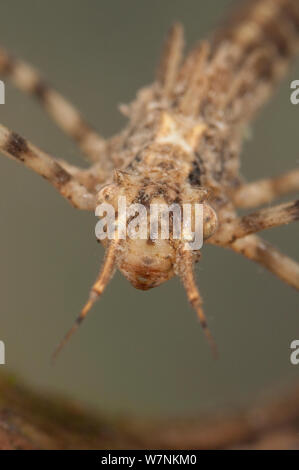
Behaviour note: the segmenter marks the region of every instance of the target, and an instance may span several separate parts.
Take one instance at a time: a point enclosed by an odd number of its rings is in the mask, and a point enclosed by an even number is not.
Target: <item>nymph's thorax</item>
[[[240,132],[234,132],[222,121],[207,122],[202,118],[188,118],[172,111],[165,106],[163,110],[162,104],[150,107],[143,103],[143,113],[139,112],[140,119],[136,121],[133,118],[123,135],[113,142],[113,155],[119,168],[129,174],[136,175],[140,185],[143,181],[145,185],[150,182],[158,184],[172,195],[169,200],[173,199],[184,202],[184,198],[190,189],[203,188],[209,191],[211,199],[215,195],[215,204],[226,199],[231,187],[238,184],[239,174]]]
[[[154,106],[152,102],[147,104],[146,100],[141,104],[137,102],[131,108],[131,121],[124,133],[111,141],[112,157],[116,163],[117,167],[129,173],[141,175],[146,179],[170,183],[181,187],[187,183],[194,187],[199,186],[208,188],[217,192],[224,189],[237,184],[239,168],[240,132],[230,128],[220,120],[213,121],[202,118],[187,118],[159,103]]]

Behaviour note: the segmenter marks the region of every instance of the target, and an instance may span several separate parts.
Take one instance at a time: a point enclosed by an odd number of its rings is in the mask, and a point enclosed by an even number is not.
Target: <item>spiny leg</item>
[[[299,169],[295,169],[277,177],[261,180],[243,185],[234,192],[232,196],[232,199],[236,207],[245,208],[249,208],[254,207],[271,202],[273,200],[288,193],[299,191]]]
[[[103,293],[107,285],[113,276],[116,266],[116,258],[117,254],[118,242],[113,240],[111,241],[106,253],[105,259],[99,274],[96,281],[93,286],[90,292],[89,298],[75,322],[71,329],[68,331],[52,355],[54,360],[68,341],[73,334],[79,327],[82,322],[85,318],[93,305],[96,301]]]
[[[36,70],[30,65],[22,61],[17,60],[11,57],[4,49],[0,48],[0,74],[9,77],[18,89],[37,98],[47,112],[61,129],[70,137],[74,139],[88,159],[93,162],[97,162],[102,161],[103,169],[107,167],[109,163],[105,157],[105,152],[106,144],[105,140],[94,131],[85,121],[75,107],[71,104],[55,90],[45,83]]]
[[[23,164],[37,173],[49,181],[60,193],[64,197],[74,206],[77,208],[88,210],[94,210],[96,205],[95,196],[91,193],[82,185],[56,160],[29,142],[19,135],[9,130],[0,124],[0,152],[13,159]]]
[[[216,234],[212,236],[209,242],[215,244],[224,245],[233,243],[237,239],[245,237],[248,235],[270,228],[287,224],[299,220],[299,200],[289,202],[272,207],[259,210],[255,212],[222,224]]]
[[[194,276],[193,267],[193,256],[191,250],[186,250],[181,247],[178,258],[178,274],[181,279],[187,294],[188,299],[192,306],[196,312],[198,317],[207,339],[211,347],[214,356],[217,357],[218,355],[217,347],[213,337],[208,327],[205,315],[202,306],[202,299],[199,291],[196,285]]]
[[[291,286],[299,290],[299,264],[277,250],[274,246],[255,235],[250,235],[241,239],[227,246],[237,253],[241,254],[247,258],[252,260],[263,266],[277,276],[277,277]]]
[[[162,89],[163,94],[167,97],[173,93],[177,77],[179,67],[181,62],[183,49],[184,45],[184,34],[182,25],[176,22],[171,28],[166,39],[164,47],[157,72],[157,79]]]
[[[188,54],[180,71],[178,81],[183,83],[184,91],[178,102],[178,109],[184,114],[188,116],[198,115],[201,103],[207,92],[208,79],[207,75],[204,71],[207,64],[208,58],[210,51],[210,44],[206,41],[202,41]]]

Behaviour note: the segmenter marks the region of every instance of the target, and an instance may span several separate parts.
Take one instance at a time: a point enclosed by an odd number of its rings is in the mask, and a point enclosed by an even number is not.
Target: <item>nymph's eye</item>
[[[203,220],[204,224],[203,231],[204,239],[207,239],[212,236],[215,232],[217,228],[218,224],[218,220],[216,212],[214,211],[212,207],[205,203],[204,208],[204,215]]]

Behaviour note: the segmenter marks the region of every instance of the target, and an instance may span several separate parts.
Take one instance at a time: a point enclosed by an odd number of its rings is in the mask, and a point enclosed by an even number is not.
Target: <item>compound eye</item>
[[[207,204],[204,204],[203,221],[204,225],[203,229],[203,233],[204,239],[206,239],[213,235],[217,229],[218,225],[218,218],[216,213],[212,207]]]

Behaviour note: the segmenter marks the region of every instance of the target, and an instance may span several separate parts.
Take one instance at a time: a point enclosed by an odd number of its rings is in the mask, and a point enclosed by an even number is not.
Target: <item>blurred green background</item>
[[[50,354],[81,308],[100,266],[103,253],[94,236],[95,216],[72,209],[44,180],[1,155],[0,214],[1,225],[0,264],[1,299],[0,308],[0,339],[5,341],[7,365],[2,368],[19,374],[29,383],[44,389],[62,392],[104,412],[140,415],[188,415],[221,407],[232,407],[251,401],[265,391],[273,393],[298,379],[299,367],[289,364],[290,342],[299,337],[298,294],[256,265],[224,249],[208,246],[204,248],[202,261],[197,267],[198,284],[205,301],[205,312],[221,352],[219,361],[214,361],[194,313],[187,303],[183,289],[177,278],[149,292],[137,291],[117,273],[101,300],[59,358],[55,366],[50,365]],[[24,0],[0,0],[0,42],[14,54],[35,64],[55,87],[73,101],[92,124],[106,137],[118,131],[125,122],[116,105],[132,101],[138,88],[152,81],[163,38],[172,22],[179,19],[185,26],[188,45],[203,37],[216,27],[233,2],[225,0],[207,2],[196,0],[96,0]],[[277,174],[298,165],[298,130],[299,108],[290,104],[290,80],[299,79],[299,66],[293,68],[273,100],[258,118],[253,128],[253,139],[246,144],[242,160],[243,173],[249,180]],[[20,133],[53,155],[78,164],[83,161],[77,148],[54,125],[35,102],[6,83],[6,104],[0,107],[1,123]],[[279,246],[283,252],[298,259],[298,224],[266,232],[264,237]]]

